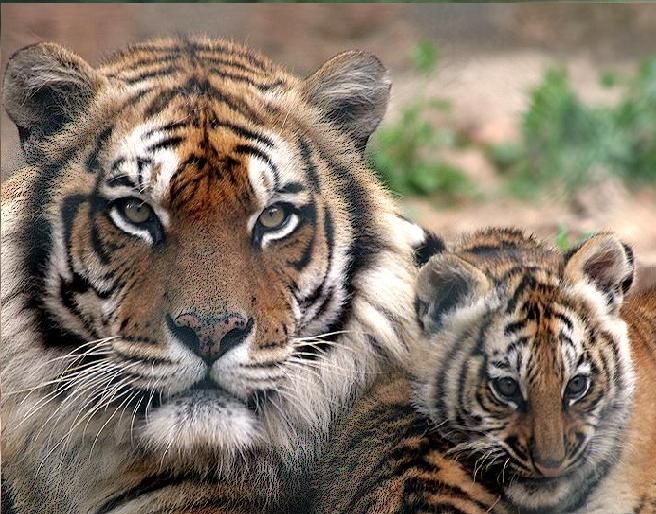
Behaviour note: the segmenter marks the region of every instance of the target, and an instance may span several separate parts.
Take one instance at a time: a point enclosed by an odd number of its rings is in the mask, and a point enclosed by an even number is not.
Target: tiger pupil
[[[574,395],[579,394],[584,390],[586,385],[586,381],[585,377],[581,376],[577,376],[572,378],[568,384],[567,391],[570,395]]]
[[[284,221],[286,217],[284,210],[280,207],[276,206],[272,206],[265,210],[260,216],[260,222],[264,227],[269,228],[275,228],[281,225]]]
[[[151,210],[149,206],[144,203],[130,202],[125,206],[124,212],[126,216],[131,222],[136,223],[144,223],[149,219],[151,214]]]
[[[518,386],[517,382],[510,378],[504,378],[498,381],[498,388],[500,393],[507,397],[511,397],[517,392]]]

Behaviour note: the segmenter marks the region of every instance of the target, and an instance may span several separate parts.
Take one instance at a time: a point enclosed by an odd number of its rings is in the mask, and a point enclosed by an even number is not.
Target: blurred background
[[[238,39],[259,50],[299,75],[306,75],[331,56],[345,49],[362,48],[377,54],[389,69],[393,80],[392,101],[384,122],[369,145],[369,155],[375,170],[399,198],[408,216],[449,238],[463,231],[489,225],[518,225],[565,249],[595,231],[614,230],[635,247],[643,284],[656,280],[656,4],[512,4],[335,4],[331,5],[233,4],[2,4],[2,71],[8,56],[20,47],[43,39],[60,42],[94,64],[126,43],[152,36],[191,32]],[[16,132],[3,111],[1,139],[3,179],[22,164]]]

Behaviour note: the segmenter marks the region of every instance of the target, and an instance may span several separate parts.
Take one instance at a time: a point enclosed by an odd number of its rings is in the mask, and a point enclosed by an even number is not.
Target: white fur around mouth
[[[260,439],[260,429],[257,417],[243,402],[220,388],[186,390],[171,396],[160,406],[152,410],[144,420],[142,428],[142,441],[148,447],[157,451],[164,450],[191,451],[201,448],[207,450],[239,450],[254,446]]]

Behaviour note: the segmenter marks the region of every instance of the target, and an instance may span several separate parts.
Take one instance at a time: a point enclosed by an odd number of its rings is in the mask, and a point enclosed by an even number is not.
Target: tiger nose
[[[171,332],[194,353],[202,358],[206,363],[211,364],[244,341],[251,331],[253,324],[253,318],[247,320],[243,317],[238,315],[227,315],[223,316],[203,315],[195,313],[185,313],[173,318],[167,314],[167,324]]]

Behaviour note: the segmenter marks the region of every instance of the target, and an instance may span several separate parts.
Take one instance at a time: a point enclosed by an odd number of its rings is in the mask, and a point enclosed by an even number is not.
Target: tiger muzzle
[[[167,325],[172,334],[193,352],[204,360],[209,366],[238,345],[244,342],[253,329],[254,322],[252,318],[248,319],[236,314],[229,314],[221,316],[199,314],[192,312],[178,315],[174,318],[170,315],[166,316]]]

